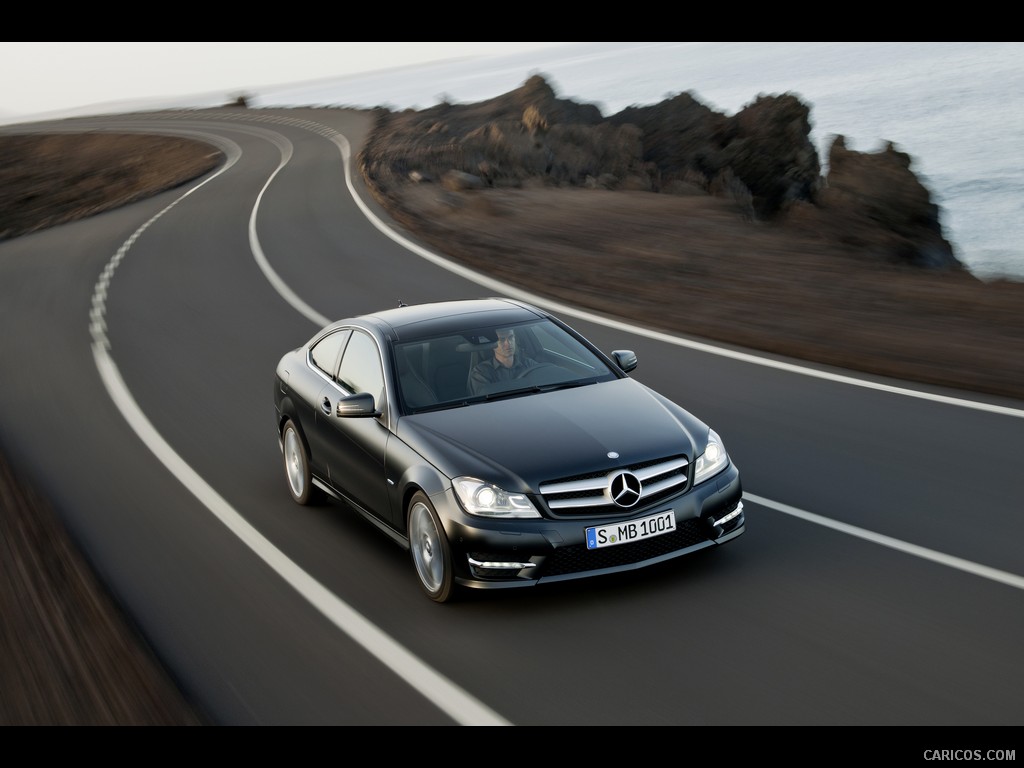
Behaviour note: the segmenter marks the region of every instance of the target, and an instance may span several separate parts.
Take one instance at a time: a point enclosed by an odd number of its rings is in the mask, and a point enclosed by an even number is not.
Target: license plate
[[[676,529],[675,515],[673,509],[643,518],[604,526],[586,528],[587,549],[594,549],[622,544],[649,538],[671,532]]]

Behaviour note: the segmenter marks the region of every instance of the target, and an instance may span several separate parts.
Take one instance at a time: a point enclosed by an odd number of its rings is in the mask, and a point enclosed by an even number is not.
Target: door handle
[[[331,413],[331,404],[329,398],[325,397],[321,405],[322,410],[325,414],[330,415]]]

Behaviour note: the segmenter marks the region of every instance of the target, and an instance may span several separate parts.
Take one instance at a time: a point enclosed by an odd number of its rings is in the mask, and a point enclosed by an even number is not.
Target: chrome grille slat
[[[602,494],[599,496],[594,496],[583,498],[561,500],[557,499],[549,500],[547,505],[552,509],[566,509],[582,507],[592,508],[596,506],[600,506],[607,505],[612,506],[612,502]]]
[[[608,483],[607,476],[603,475],[601,477],[563,482],[548,483],[542,484],[540,489],[542,494],[546,495],[560,493],[566,493],[592,491],[602,492],[607,487]]]
[[[605,508],[610,514],[620,509],[624,514],[634,512],[637,507],[656,500],[661,496],[684,489],[688,482],[688,459],[684,456],[674,456],[648,463],[615,468],[574,477],[553,480],[540,484],[540,492],[551,511],[566,511],[571,514],[576,510],[590,511],[596,508]],[[617,473],[625,470],[631,472],[639,478],[643,486],[640,501],[629,509],[615,505],[608,492],[610,479]]]
[[[634,470],[634,472],[642,481],[665,474],[669,472],[687,467],[689,462],[684,457],[677,460],[666,462]]]
[[[643,487],[643,493],[641,499],[645,498],[650,495],[661,493],[663,491],[678,485],[685,485],[686,479],[685,475],[666,478],[667,479],[654,483],[645,483]]]

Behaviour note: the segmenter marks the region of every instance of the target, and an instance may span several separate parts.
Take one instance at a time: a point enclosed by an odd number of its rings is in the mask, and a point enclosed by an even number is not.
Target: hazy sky
[[[30,115],[116,101],[217,92],[229,95],[254,87],[328,78],[467,56],[499,56],[532,49],[564,45],[550,42],[0,42],[0,114]]]

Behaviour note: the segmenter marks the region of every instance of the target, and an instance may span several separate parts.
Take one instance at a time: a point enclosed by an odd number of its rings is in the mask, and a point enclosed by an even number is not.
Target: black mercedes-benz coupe
[[[277,428],[288,488],[295,502],[309,505],[330,495],[363,515],[410,553],[424,593],[439,603],[451,599],[460,588],[506,588],[606,574],[650,565],[735,539],[745,531],[740,475],[718,434],[688,411],[627,375],[638,365],[634,352],[619,350],[607,356],[557,317],[520,301],[496,298],[397,307],[332,323],[279,360],[274,386]]]

